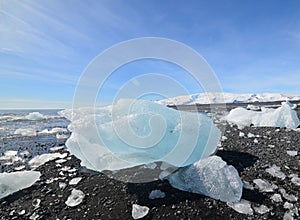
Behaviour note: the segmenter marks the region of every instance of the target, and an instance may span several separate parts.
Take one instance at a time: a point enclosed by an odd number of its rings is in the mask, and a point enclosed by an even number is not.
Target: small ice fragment
[[[82,177],[76,177],[74,178],[69,181],[69,185],[76,185],[81,181]]]
[[[239,132],[239,137],[244,137],[245,135],[245,133],[241,132]]]
[[[298,176],[294,176],[293,178],[292,176],[291,182],[298,186],[300,186],[300,178]]]
[[[70,196],[68,198],[66,202],[64,203],[68,206],[73,207],[79,205],[83,200],[85,196],[85,195],[81,190],[73,189]]]
[[[236,211],[242,214],[253,215],[253,209],[251,207],[251,203],[249,201],[242,199],[241,200],[241,201],[235,203],[229,202],[227,202],[227,205]]]
[[[274,148],[276,146],[274,145],[268,145],[269,148]]]
[[[165,193],[160,190],[152,190],[150,194],[149,195],[149,199],[151,199],[164,198],[165,197]]]
[[[255,143],[256,143],[257,145],[258,141],[255,137],[254,142]]]
[[[297,151],[287,151],[287,154],[291,156],[295,156],[299,154],[298,153]]]
[[[224,141],[228,139],[226,136],[222,136],[221,140]]]
[[[32,167],[30,168],[36,168],[44,164],[49,161],[59,158],[65,158],[67,155],[67,153],[62,154],[60,153],[48,153],[50,154],[45,154],[39,155],[30,160],[28,164]]]
[[[275,184],[271,184],[268,182],[264,180],[260,179],[254,179],[253,181],[257,186],[261,192],[273,192],[275,188],[276,189],[278,188]]]
[[[29,218],[31,220],[36,220],[40,217],[39,214],[38,215],[35,211]]]
[[[59,164],[64,163],[68,160],[65,159],[59,159],[55,161],[55,162]]]
[[[243,184],[243,188],[251,190],[254,190],[254,187],[248,182],[244,181]]]
[[[283,206],[285,210],[286,209],[290,209],[289,210],[293,208],[293,204],[288,202],[285,202]]]
[[[61,190],[65,189],[66,185],[67,187],[66,183],[60,182],[59,183],[59,187]]]
[[[149,163],[144,165],[143,167],[146,168],[150,169],[154,169],[158,166],[157,165],[154,161],[153,163]]]
[[[15,166],[14,170],[19,171],[26,169],[25,168],[25,166],[23,164],[22,166],[16,167]]]
[[[53,152],[60,151],[58,150],[64,149],[64,146],[58,146],[50,148],[50,151]]]
[[[264,214],[270,211],[271,210],[267,207],[268,206],[262,205],[258,207],[254,207],[254,209],[257,213],[262,214]]]
[[[133,219],[138,219],[142,218],[148,214],[149,210],[150,209],[146,206],[141,206],[137,204],[133,204],[132,207],[132,215]]]
[[[289,211],[285,212],[285,213],[283,217],[283,220],[294,220],[293,216],[293,212]]]
[[[276,193],[272,195],[271,198],[274,202],[282,202],[283,201],[281,195]]]
[[[21,215],[24,215],[26,212],[24,209],[22,210],[17,214]]]
[[[286,193],[286,190],[282,188],[280,188],[279,191],[285,199],[292,202],[295,202],[299,199],[297,197],[291,194]]]
[[[286,176],[281,170],[280,172],[280,167],[279,167],[274,164],[273,163],[272,167],[265,169],[267,170],[265,171],[274,177],[276,177],[282,180],[283,180],[287,177]]]
[[[248,133],[247,137],[250,138],[256,137],[255,136],[255,135],[251,133]]]

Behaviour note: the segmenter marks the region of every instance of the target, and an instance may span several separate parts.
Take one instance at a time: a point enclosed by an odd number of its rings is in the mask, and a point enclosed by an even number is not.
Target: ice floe
[[[106,170],[117,170],[150,163],[157,161],[164,161],[177,167],[189,165],[202,158],[207,157],[215,152],[221,135],[220,130],[215,126],[210,118],[203,114],[187,112],[181,112],[150,101],[140,100],[119,100],[117,103],[111,106],[93,109],[85,108],[61,111],[59,114],[72,121],[68,128],[72,133],[71,137],[67,140],[66,145],[69,149],[71,153],[81,160],[81,165],[85,166],[90,169],[99,171]]]
[[[300,186],[300,178],[298,176],[294,176],[291,178],[291,182],[296,185],[299,186]]]
[[[81,202],[82,204],[83,198],[84,200],[85,195],[81,190],[73,189],[71,192],[71,193],[67,199],[65,203],[68,206],[73,207],[79,205]]]
[[[6,197],[6,196],[25,188],[29,187],[36,182],[40,178],[41,174],[40,172],[34,171],[17,171],[19,172],[5,173],[0,173],[0,198]]]
[[[279,203],[279,202],[283,202],[281,195],[277,193],[276,193],[272,195],[271,198],[273,201]]]
[[[286,103],[282,103],[282,106],[276,109],[266,108],[262,108],[260,112],[248,110],[244,109],[246,108],[239,107],[232,110],[230,112],[224,119],[231,123],[235,124],[241,129],[247,126],[253,125],[259,127],[285,127],[291,129],[296,129],[300,124],[299,118],[298,117],[296,111],[291,108],[289,104],[285,102]]]
[[[270,210],[267,206],[263,205],[262,205],[258,207],[254,207],[255,212],[259,213],[260,214],[264,214],[270,211]]]
[[[296,202],[298,199],[298,197],[294,196],[296,195],[288,194],[285,189],[281,188],[280,187],[279,191],[285,199],[292,202]]]
[[[141,206],[137,204],[133,204],[132,207],[132,215],[133,219],[138,219],[142,218],[148,214],[149,210],[150,209],[146,206]]]
[[[186,191],[202,194],[210,197],[216,199],[227,202],[236,202],[241,199],[242,193],[243,184],[236,169],[230,165],[228,166],[220,157],[216,156],[210,156],[212,157],[202,159],[187,167],[178,169],[178,170],[167,177],[171,185],[176,188]]]

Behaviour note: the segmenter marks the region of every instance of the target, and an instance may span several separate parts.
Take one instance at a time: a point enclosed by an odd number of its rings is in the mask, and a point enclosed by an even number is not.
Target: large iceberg
[[[214,153],[221,134],[220,130],[216,127],[208,116],[202,114],[187,112],[181,112],[150,101],[125,99],[119,100],[116,104],[104,107],[92,108],[83,108],[61,111],[60,115],[68,118],[71,122],[68,128],[72,133],[66,144],[72,154],[81,160],[81,165],[86,166],[87,168],[99,171],[108,170],[117,170],[158,161],[162,161],[177,167],[181,167],[189,165],[202,158],[207,157]]]
[[[210,197],[216,199],[227,202],[236,202],[240,201],[242,194],[243,184],[236,169],[230,165],[228,166],[220,157],[216,156],[213,156],[203,159],[202,159],[187,167],[178,169],[178,170],[167,177],[168,180],[173,187],[186,191],[205,195]]]
[[[20,190],[29,187],[39,179],[41,175],[41,173],[36,171],[17,171],[19,172],[5,173],[0,173],[0,199]]]
[[[300,124],[300,122],[296,111],[292,109],[290,102],[283,102],[281,106],[276,109],[268,108],[261,108],[261,112],[247,110],[241,107],[236,108],[230,111],[230,113],[224,118],[229,122],[237,125],[241,129],[246,126],[250,126],[251,124],[257,127],[285,127],[291,129],[296,129]]]

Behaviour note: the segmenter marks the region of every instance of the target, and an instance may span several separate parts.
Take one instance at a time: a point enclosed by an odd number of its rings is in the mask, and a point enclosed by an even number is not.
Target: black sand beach
[[[112,179],[101,173],[90,171],[80,167],[80,161],[73,156],[68,157],[66,161],[59,164],[53,160],[36,169],[42,173],[41,179],[32,186],[28,188],[15,193],[0,200],[0,215],[2,220],[13,219],[131,219],[132,204],[146,205],[150,208],[148,215],[142,219],[281,219],[289,209],[284,206],[285,202],[293,204],[294,210],[300,207],[300,200],[292,201],[281,193],[283,188],[289,194],[299,198],[300,187],[291,182],[291,174],[299,174],[300,160],[300,155],[290,156],[287,151],[300,151],[300,131],[292,131],[282,128],[262,128],[248,127],[240,130],[235,126],[226,125],[224,136],[222,144],[216,154],[237,169],[243,182],[248,182],[248,187],[244,188],[242,199],[250,201],[253,209],[263,204],[270,209],[264,214],[259,214],[255,209],[253,215],[240,214],[223,202],[200,195],[181,191],[171,187],[167,181],[156,181],[142,184],[126,183]],[[48,149],[54,146],[63,146],[64,142],[58,143],[50,138],[41,141],[38,137],[20,137],[12,142],[8,139],[3,142],[7,146],[23,142],[30,143],[31,147],[43,148]],[[75,207],[68,207],[65,203],[73,188],[79,189],[84,192],[85,197],[82,203]],[[253,179],[263,179],[279,187],[273,192],[263,192],[253,183]],[[265,170],[274,164],[279,167],[286,176],[284,180],[272,176]],[[159,189],[167,194],[165,198],[152,200],[148,198],[151,190]],[[83,177],[77,185],[68,185],[69,180],[75,177]],[[276,193],[281,194],[282,202],[276,202],[270,198]],[[65,167],[75,168],[73,172],[61,170]],[[11,171],[11,167],[2,166],[2,171]],[[59,182],[67,183],[65,188],[59,188]],[[294,219],[300,219],[299,213],[294,213]],[[41,204],[34,207],[39,199]],[[244,133],[245,137],[240,137],[240,132]],[[250,133],[256,137],[246,137]],[[58,152],[68,152],[65,148]],[[252,190],[249,185],[254,187]]]

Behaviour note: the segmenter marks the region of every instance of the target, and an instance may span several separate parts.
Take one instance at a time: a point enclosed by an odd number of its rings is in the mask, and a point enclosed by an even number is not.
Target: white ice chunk
[[[270,109],[262,108],[261,112],[252,111],[239,107],[232,110],[231,109],[230,113],[224,118],[229,122],[237,125],[241,129],[246,126],[250,126],[252,124],[258,127],[285,127],[291,129],[296,129],[300,124],[299,119],[295,110],[291,109],[291,107],[286,103],[282,103],[282,106],[276,109]]]
[[[177,167],[181,167],[189,165],[200,159],[212,155],[216,150],[221,134],[220,130],[215,126],[210,118],[203,114],[179,111],[149,101],[141,100],[119,100],[115,105],[98,108],[84,108],[60,111],[60,115],[68,118],[71,122],[68,128],[72,133],[66,144],[72,154],[81,160],[81,165],[85,166],[90,169],[99,171],[106,170],[116,170],[161,161],[167,162]]]
[[[298,152],[296,151],[287,151],[287,154],[291,156],[297,156],[298,154]]]
[[[283,201],[281,195],[277,193],[276,193],[272,195],[271,198],[273,201],[279,203],[277,202],[282,202]]]
[[[275,188],[276,189],[278,188],[275,184],[271,184],[268,182],[264,180],[260,179],[254,179],[253,181],[257,186],[261,192],[273,192]]]
[[[32,112],[30,113],[26,116],[25,117],[26,119],[31,120],[41,120],[45,119],[45,116],[42,114],[38,112]]]
[[[245,135],[245,133],[241,132],[239,132],[239,137],[244,137]]]
[[[80,190],[74,189],[71,191],[71,195],[68,197],[66,202],[64,203],[68,206],[73,207],[79,205],[83,200],[85,196],[85,194]]]
[[[292,202],[295,202],[299,199],[297,197],[291,194],[286,193],[286,190],[282,188],[280,188],[279,191],[285,199]]]
[[[274,164],[273,163],[272,167],[265,169],[267,170],[265,171],[274,177],[276,177],[282,180],[283,180],[287,177],[286,176],[281,170],[280,172],[280,167],[279,167]]]
[[[20,190],[29,187],[36,182],[40,178],[41,174],[40,172],[34,171],[17,171],[19,172],[5,173],[0,173],[0,199]]]
[[[18,128],[20,129],[16,129],[14,133],[15,135],[30,136],[36,136],[36,131],[34,129],[30,128]]]
[[[160,190],[152,190],[150,194],[149,195],[149,199],[153,199],[164,198],[166,196],[165,193]]]
[[[50,154],[45,154],[39,155],[30,160],[28,164],[32,167],[30,168],[36,168],[44,164],[49,161],[59,158],[65,158],[67,155],[67,153],[62,154],[60,153],[48,153]]]
[[[74,178],[69,181],[69,185],[76,185],[81,181],[82,177],[76,177]]]
[[[293,208],[293,204],[288,202],[285,202],[283,206],[285,210],[286,209],[292,209]]]
[[[251,215],[253,215],[253,209],[251,207],[251,203],[249,201],[242,199],[241,201],[233,203],[232,202],[228,202],[227,205],[236,211],[242,214]]]
[[[137,204],[133,204],[132,207],[132,215],[133,219],[138,219],[142,218],[148,214],[149,210],[150,209],[146,206],[141,206]]]
[[[247,136],[248,138],[252,138],[256,136],[255,135],[249,132]]]
[[[248,104],[246,108],[249,110],[258,111],[261,109],[260,106],[249,104]]]
[[[213,156],[203,159],[202,159],[187,167],[178,169],[178,170],[167,177],[167,178],[172,186],[179,189],[195,193],[203,194],[212,198],[217,199],[228,202],[236,202],[241,199],[243,184],[236,169],[230,165],[228,166],[220,157],[216,156]]]
[[[294,176],[291,178],[291,182],[298,186],[300,186],[300,178],[298,176]]]
[[[268,206],[262,205],[258,207],[254,207],[254,209],[257,213],[262,214],[264,214],[270,211],[271,210],[267,207]]]

